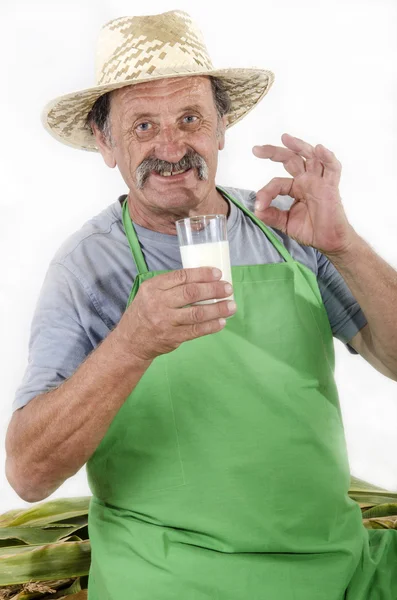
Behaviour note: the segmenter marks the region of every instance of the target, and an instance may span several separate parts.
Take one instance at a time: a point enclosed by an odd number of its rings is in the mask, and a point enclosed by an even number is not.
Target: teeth
[[[165,177],[169,177],[169,176],[181,174],[188,170],[189,169],[183,169],[185,170],[176,171],[172,172],[172,173],[168,171],[161,172],[160,175]]]

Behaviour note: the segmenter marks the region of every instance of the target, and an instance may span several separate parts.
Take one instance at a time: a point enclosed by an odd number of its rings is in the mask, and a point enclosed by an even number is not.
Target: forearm
[[[7,459],[6,468],[10,483],[23,498],[32,502],[45,498],[61,485],[66,479],[74,474],[86,463],[97,447],[104,436],[111,422],[127,397],[135,387],[150,364],[131,356],[118,336],[116,328],[76,371],[73,375],[58,388],[37,397],[30,401],[11,421],[6,440]]]
[[[340,273],[361,307],[367,319],[371,334],[374,349],[379,359],[393,372],[397,372],[397,321],[395,309],[397,298],[397,272],[370,247],[358,234],[354,233],[349,248],[342,253],[334,255],[325,253],[328,258]]]

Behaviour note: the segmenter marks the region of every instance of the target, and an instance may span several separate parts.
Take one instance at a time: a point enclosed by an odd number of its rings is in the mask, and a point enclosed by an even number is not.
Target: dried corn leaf
[[[380,518],[375,518],[363,519],[364,526],[368,529],[397,529],[397,517],[392,518],[388,517]]]
[[[53,591],[51,598],[57,597],[54,595],[62,586],[67,590],[72,580],[68,579],[66,580],[60,580],[40,582],[34,583],[30,582],[22,585],[16,585],[8,586],[5,588],[0,588],[0,600],[10,599],[11,600],[29,600],[37,598],[42,599],[44,594],[48,598],[47,592],[52,589]],[[58,593],[63,594],[62,590]]]

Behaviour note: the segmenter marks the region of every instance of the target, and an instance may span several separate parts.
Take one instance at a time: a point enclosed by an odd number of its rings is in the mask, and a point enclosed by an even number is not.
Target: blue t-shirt
[[[28,365],[13,404],[13,410],[20,408],[38,395],[59,386],[65,379],[69,378],[84,360],[118,323],[125,309],[136,274],[136,269],[122,223],[121,202],[126,196],[122,196],[98,215],[87,222],[63,244],[50,263],[35,310],[31,328]],[[302,245],[275,229],[271,229],[295,260],[309,267],[316,276],[333,334],[346,345],[367,322],[366,318],[342,277],[330,261],[316,249]],[[228,219],[228,235],[232,265],[264,264],[279,262],[284,260],[263,232],[239,209],[231,203]],[[157,232],[135,225],[139,240],[149,271],[181,269],[182,265],[177,236]],[[224,189],[252,211],[255,201],[255,192],[231,188]],[[288,198],[279,197],[271,204],[283,209]],[[351,347],[350,352],[357,354]]]

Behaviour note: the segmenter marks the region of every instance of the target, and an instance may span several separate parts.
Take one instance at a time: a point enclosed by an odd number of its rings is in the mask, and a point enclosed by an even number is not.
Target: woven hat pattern
[[[175,68],[164,66],[164,59],[170,65],[178,65],[177,73],[184,66],[187,72],[192,73],[205,69],[212,70],[213,66],[209,58],[200,32],[193,30],[193,23],[187,14],[175,11],[172,19],[166,15],[117,19],[103,29],[103,47],[107,47],[105,38],[112,34],[117,49],[106,63],[98,65],[97,77],[98,85],[102,85],[129,78],[136,79],[146,75],[158,74],[165,75],[175,74]],[[140,32],[140,37],[136,37],[137,28]]]
[[[273,72],[256,69],[225,69],[215,70],[209,56],[200,30],[196,27],[188,14],[182,11],[172,11],[159,15],[117,18],[102,28],[98,41],[96,61],[96,87],[66,95],[53,101],[45,107],[42,118],[44,126],[56,139],[71,146],[90,151],[97,151],[95,140],[90,128],[86,124],[86,118],[96,100],[106,92],[129,85],[166,78],[199,75],[207,76],[212,75],[222,79],[231,99],[231,110],[228,116],[228,127],[235,123],[251,110],[268,91],[274,79]]]

